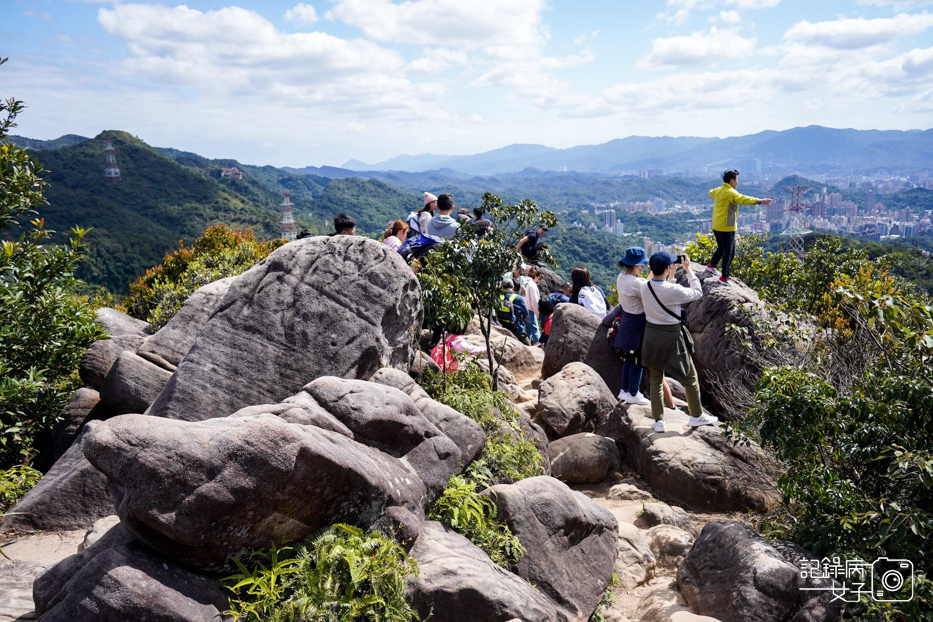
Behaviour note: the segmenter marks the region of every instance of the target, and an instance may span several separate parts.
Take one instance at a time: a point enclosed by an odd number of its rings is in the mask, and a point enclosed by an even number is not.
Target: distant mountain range
[[[649,137],[633,136],[600,144],[558,149],[532,144],[517,144],[478,154],[465,156],[425,154],[400,156],[381,162],[369,164],[356,160],[347,161],[342,168],[358,171],[393,171],[416,172],[444,169],[475,175],[511,173],[533,168],[548,171],[566,171],[611,173],[652,168],[668,171],[696,170],[705,167],[720,168],[743,165],[752,159],[760,160],[762,166],[799,167],[817,172],[841,169],[919,170],[933,168],[933,130],[894,131],[838,129],[810,125],[782,131],[766,131],[751,135],[726,138],[672,137]]]

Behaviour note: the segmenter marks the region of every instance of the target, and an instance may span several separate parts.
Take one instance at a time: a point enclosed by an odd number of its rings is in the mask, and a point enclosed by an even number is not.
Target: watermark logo
[[[858,602],[864,598],[880,602],[906,602],[913,599],[914,593],[913,563],[905,559],[878,558],[873,562],[867,562],[857,558],[842,560],[838,557],[826,558],[819,560],[800,560],[801,578],[812,579],[802,590],[831,592],[833,599],[851,603]]]

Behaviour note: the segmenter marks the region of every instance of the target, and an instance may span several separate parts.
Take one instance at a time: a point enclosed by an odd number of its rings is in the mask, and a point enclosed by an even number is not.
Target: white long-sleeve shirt
[[[617,287],[619,302],[625,312],[631,314],[641,314],[645,312],[641,296],[641,288],[645,280],[634,275],[622,273],[621,272],[617,278]]]
[[[660,281],[652,279],[642,281],[640,292],[646,318],[649,323],[661,325],[673,325],[679,323],[679,319],[673,317],[662,309],[648,288],[649,282],[660,302],[671,311],[679,317],[682,311],[682,304],[701,298],[703,294],[702,287],[698,278],[692,270],[686,270],[689,287],[685,287],[669,281]]]
[[[539,315],[539,308],[538,306],[540,298],[540,292],[536,282],[532,279],[529,278],[525,285],[526,294],[525,297],[528,308],[535,316]]]

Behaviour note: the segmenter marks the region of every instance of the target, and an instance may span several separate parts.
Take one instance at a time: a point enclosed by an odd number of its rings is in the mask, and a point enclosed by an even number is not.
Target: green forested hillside
[[[35,152],[34,157],[47,171],[44,178],[50,183],[45,194],[49,204],[39,211],[47,227],[59,232],[58,240],[74,225],[93,228],[86,238],[89,257],[79,267],[79,276],[93,285],[103,285],[114,292],[125,293],[129,282],[162,259],[164,253],[176,246],[180,239],[192,240],[211,224],[220,223],[253,228],[261,238],[273,237],[277,232],[277,196],[252,180],[219,179],[197,170],[177,164],[127,133],[108,131],[93,139],[65,148]],[[103,178],[106,139],[112,140],[122,179],[117,184]]]

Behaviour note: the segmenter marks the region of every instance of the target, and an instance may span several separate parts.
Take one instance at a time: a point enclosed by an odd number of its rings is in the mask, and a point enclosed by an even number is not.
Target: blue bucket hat
[[[641,247],[631,247],[625,250],[625,254],[620,263],[630,266],[641,266],[647,264],[649,260],[647,258],[645,249]]]
[[[664,252],[657,252],[650,257],[649,266],[652,273],[656,275],[662,274],[668,267],[677,262],[677,257],[671,254]]]

